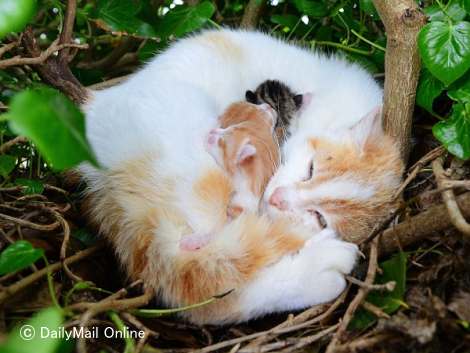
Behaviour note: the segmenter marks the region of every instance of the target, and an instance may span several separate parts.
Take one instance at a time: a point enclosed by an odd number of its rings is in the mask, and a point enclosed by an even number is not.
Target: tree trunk
[[[387,35],[387,49],[385,59],[385,76],[383,120],[385,131],[396,139],[399,143],[403,159],[407,161],[409,153],[413,111],[415,102],[416,89],[420,71],[420,60],[417,43],[417,35],[426,22],[426,18],[414,0],[372,0],[384,24]]]

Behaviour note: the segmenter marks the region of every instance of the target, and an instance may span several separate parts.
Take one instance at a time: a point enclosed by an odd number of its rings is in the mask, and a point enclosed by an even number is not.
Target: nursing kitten
[[[257,212],[262,195],[267,184],[279,164],[280,154],[277,138],[273,134],[274,126],[277,119],[277,114],[268,104],[256,105],[244,102],[239,102],[231,105],[219,118],[220,128],[211,130],[207,142],[207,149],[217,162],[231,178],[234,184],[234,195],[229,206],[229,215],[233,217],[244,211]]]
[[[206,149],[222,169],[226,172],[233,184],[233,190],[230,201],[227,207],[227,215],[230,220],[236,218],[243,212],[257,213],[262,196],[267,184],[278,166],[280,161],[280,151],[276,136],[273,135],[277,114],[268,104],[255,105],[247,102],[238,102],[230,105],[218,119],[220,128],[210,130],[206,142]],[[188,251],[198,250],[209,243],[218,229],[209,233],[192,233],[182,236],[180,243],[180,249]]]
[[[290,136],[289,129],[290,125],[292,124],[296,114],[310,103],[312,97],[312,93],[296,94],[285,84],[277,80],[266,80],[257,87],[255,91],[247,90],[245,94],[245,97],[248,102],[255,104],[267,103],[277,112],[278,116],[275,128],[276,133],[280,141],[283,142],[286,138]]]

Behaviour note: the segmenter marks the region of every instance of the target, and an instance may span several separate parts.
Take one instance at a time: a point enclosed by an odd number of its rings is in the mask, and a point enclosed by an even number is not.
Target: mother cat
[[[84,109],[87,116],[87,135],[104,170],[98,170],[84,164],[80,170],[88,185],[89,216],[113,245],[131,279],[141,278],[169,306],[192,304],[233,289],[232,293],[220,300],[184,315],[193,322],[218,324],[245,320],[272,312],[297,309],[333,299],[345,288],[344,274],[349,273],[355,264],[357,246],[337,238],[333,229],[345,239],[354,241],[364,235],[392,204],[392,196],[399,184],[402,168],[397,147],[391,139],[383,134],[380,119],[381,89],[365,71],[340,59],[323,57],[256,32],[222,30],[206,32],[177,42],[125,83],[103,91],[91,92]],[[268,186],[263,207],[271,217],[245,213],[230,223],[226,218],[226,209],[232,190],[231,183],[203,148],[206,133],[217,124],[217,117],[232,102],[243,100],[245,90],[273,77],[284,82],[297,92],[313,92],[313,99],[300,118],[283,148],[283,163]],[[214,240],[199,251],[187,252],[178,247],[181,236],[193,232],[205,232],[214,229],[220,229]]]

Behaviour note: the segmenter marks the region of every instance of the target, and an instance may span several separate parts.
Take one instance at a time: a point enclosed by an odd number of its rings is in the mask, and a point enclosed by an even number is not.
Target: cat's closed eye
[[[308,181],[308,180],[312,179],[314,171],[314,162],[312,159],[309,164],[308,169],[306,176],[303,181]]]

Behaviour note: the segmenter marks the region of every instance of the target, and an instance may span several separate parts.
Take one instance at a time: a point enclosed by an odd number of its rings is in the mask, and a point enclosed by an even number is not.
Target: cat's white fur
[[[159,181],[168,178],[175,182],[177,195],[172,206],[184,213],[193,231],[203,233],[213,230],[212,210],[202,208],[192,191],[193,181],[206,170],[217,167],[213,159],[204,149],[204,142],[208,131],[217,126],[217,118],[230,103],[243,100],[246,89],[252,89],[267,79],[278,79],[299,92],[312,92],[315,98],[302,113],[296,129],[283,148],[283,163],[269,185],[266,194],[266,200],[277,187],[303,179],[308,171],[311,155],[306,145],[308,137],[315,135],[333,136],[337,139],[347,135],[348,129],[375,107],[381,104],[382,91],[370,75],[361,68],[337,57],[325,57],[272,38],[262,33],[231,30],[209,31],[177,42],[169,49],[155,58],[123,84],[101,91],[94,92],[84,108],[87,119],[87,136],[102,166],[110,170],[153,150],[159,157],[159,162],[149,166],[155,176],[155,189],[166,187]],[[351,271],[356,260],[357,247],[338,239],[331,230],[326,230],[314,236],[298,254],[284,257],[276,264],[263,269],[252,281],[239,291],[239,319],[247,319],[270,312],[297,309],[333,299],[345,288],[344,275]],[[170,224],[163,224],[158,231],[158,245],[167,249],[168,256],[176,256],[175,245],[184,231]],[[336,195],[346,193],[345,198],[373,192],[359,184],[339,180],[332,182],[332,187],[323,189],[324,194]],[[221,247],[236,248],[240,231],[236,225],[244,219],[240,218],[224,227],[216,241]],[[82,165],[81,170],[92,191],[101,189],[106,181],[101,171]],[[122,262],[129,261],[122,250],[120,254]],[[310,233],[303,231],[306,238],[312,237]],[[171,305],[171,298],[163,298]]]

